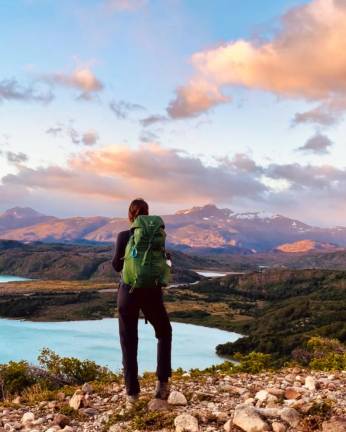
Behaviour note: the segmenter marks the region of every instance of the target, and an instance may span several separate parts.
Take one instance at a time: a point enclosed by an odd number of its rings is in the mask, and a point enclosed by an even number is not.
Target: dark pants
[[[141,309],[146,319],[151,323],[155,330],[155,335],[158,340],[157,347],[157,367],[156,374],[159,381],[167,382],[171,374],[171,354],[172,328],[163,301],[163,294],[161,288],[144,289],[136,289],[129,294],[130,286],[121,282],[119,287],[117,300],[119,320],[119,331],[125,382],[127,394],[132,395],[139,393],[140,389],[138,378],[137,352],[138,348],[138,325],[139,311]]]

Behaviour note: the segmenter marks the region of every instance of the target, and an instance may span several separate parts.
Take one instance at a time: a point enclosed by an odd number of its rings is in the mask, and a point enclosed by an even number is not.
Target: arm
[[[130,236],[130,231],[123,231],[118,234],[116,242],[115,251],[112,261],[112,266],[116,272],[121,272],[123,268],[123,264],[125,251],[126,246]]]

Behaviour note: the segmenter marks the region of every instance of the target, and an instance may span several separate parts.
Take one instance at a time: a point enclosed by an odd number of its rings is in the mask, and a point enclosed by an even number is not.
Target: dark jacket
[[[115,271],[120,272],[122,271],[124,262],[125,249],[131,235],[131,230],[127,230],[125,231],[119,232],[117,238],[115,248],[115,252],[112,261],[112,265],[115,270]]]

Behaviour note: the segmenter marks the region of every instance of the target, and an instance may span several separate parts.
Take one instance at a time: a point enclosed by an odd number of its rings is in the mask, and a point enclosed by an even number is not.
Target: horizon
[[[206,0],[172,0],[162,3],[151,0],[84,0],[52,2],[37,0],[5,0],[0,6],[3,43],[0,49],[4,61],[0,77],[0,110],[3,121],[0,139],[0,212],[16,206],[33,208],[40,212],[61,217],[101,215],[119,217],[127,211],[128,203],[134,196],[143,196],[149,201],[153,213],[167,214],[211,202],[239,213],[262,211],[282,215],[319,227],[344,226],[346,213],[345,114],[346,106],[346,54],[343,48],[346,32],[346,6],[340,0],[267,0],[255,4],[250,0],[219,0],[215,5]]]

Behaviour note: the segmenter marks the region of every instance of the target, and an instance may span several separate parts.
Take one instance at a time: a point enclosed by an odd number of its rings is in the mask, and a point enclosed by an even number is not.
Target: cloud
[[[0,81],[0,102],[5,101],[12,101],[37,102],[45,104],[51,102],[54,98],[53,93],[49,90],[44,91],[36,86],[32,85],[28,86],[24,86],[18,83],[18,81],[14,79],[6,79]]]
[[[47,132],[46,133],[55,137],[61,136],[64,131],[64,129],[62,125],[58,125],[56,126],[48,128],[45,132]]]
[[[108,9],[119,12],[125,12],[123,11],[132,12],[137,11],[145,6],[147,2],[147,0],[106,0],[105,4]]]
[[[21,152],[16,153],[11,151],[7,151],[6,154],[7,161],[10,163],[16,164],[20,164],[28,161],[28,156],[25,154]]]
[[[166,116],[160,115],[151,115],[147,117],[140,120],[140,122],[143,127],[147,127],[157,123],[164,123],[168,121],[169,120]]]
[[[187,86],[179,87],[176,91],[176,97],[168,106],[167,111],[170,117],[175,119],[198,116],[198,115],[214,106],[230,101],[230,98],[223,95],[217,86],[204,80],[192,80]]]
[[[123,100],[117,101],[114,100],[110,102],[109,106],[112,111],[116,116],[119,119],[126,119],[129,115],[130,112],[145,110],[145,109],[142,105],[131,103]]]
[[[70,74],[63,73],[61,72],[42,75],[40,78],[43,81],[53,85],[57,85],[74,88],[78,90],[82,91],[80,98],[88,99],[94,94],[103,90],[104,86],[103,84],[95,75],[89,68],[78,68]]]
[[[139,138],[141,142],[146,143],[151,143],[158,142],[159,140],[159,136],[153,132],[152,131],[144,130],[142,131],[141,132]]]
[[[53,136],[54,138],[61,137],[65,134],[70,138],[72,143],[76,145],[83,144],[86,146],[90,146],[94,145],[98,142],[99,138],[99,134],[95,130],[91,129],[83,132],[81,132],[76,129],[71,125],[67,126],[61,123],[47,129],[46,133]],[[70,123],[73,124],[73,122]]]
[[[221,164],[217,167],[204,165],[199,158],[183,153],[177,150],[167,149],[157,144],[141,145],[137,150],[119,146],[112,146],[96,150],[91,150],[71,158],[66,168],[56,166],[32,168],[20,167],[18,173],[5,176],[2,180],[3,185],[18,186],[33,190],[37,189],[49,191],[53,190],[64,191],[67,195],[72,194],[82,195],[86,197],[94,195],[114,200],[134,197],[141,194],[153,200],[175,202],[188,202],[194,199],[203,202],[213,199],[231,199],[245,195],[249,197],[260,196],[267,188],[256,179]]]
[[[82,136],[81,140],[83,144],[87,146],[91,146],[96,144],[99,138],[99,136],[97,132],[93,130],[90,130],[83,133]]]
[[[228,86],[233,87],[241,86],[251,89],[258,89],[274,93],[283,97],[304,99],[311,102],[325,103],[332,108],[335,101],[341,101],[345,107],[346,93],[346,52],[344,48],[344,42],[346,38],[346,9],[342,1],[330,0],[314,0],[309,3],[293,8],[281,18],[281,29],[268,41],[261,42],[241,39],[229,42],[215,48],[195,53],[191,60],[195,70],[195,76],[180,92],[178,88],[176,99],[168,105],[168,112],[175,117],[196,115],[207,110],[223,101],[222,89]],[[195,93],[196,82],[208,82],[216,96],[208,99],[208,85],[205,91],[200,87],[198,98],[185,96]],[[308,116],[298,116],[297,120],[318,120],[318,115],[325,122],[332,120],[318,110]]]
[[[92,148],[72,156],[64,167],[54,166],[30,168],[23,165],[17,165],[17,173],[4,176],[0,185],[0,194],[6,197],[21,195],[26,196],[27,203],[30,196],[42,199],[59,196],[59,203],[65,196],[66,202],[70,202],[75,198],[78,202],[89,203],[91,213],[95,200],[102,205],[130,200],[135,196],[143,196],[155,205],[171,205],[182,206],[212,202],[249,209],[261,209],[290,215],[301,220],[308,219],[325,223],[343,223],[346,210],[346,203],[344,197],[346,186],[346,168],[340,168],[326,164],[319,165],[298,163],[286,164],[271,163],[267,165],[256,163],[250,156],[243,154],[222,158],[208,164],[198,157],[177,149],[170,149],[157,144],[144,144],[136,148],[114,145],[102,148]]]
[[[308,139],[304,145],[300,147],[297,148],[298,151],[308,152],[320,155],[329,153],[329,149],[332,145],[333,144],[331,140],[330,140],[328,136],[318,133],[315,134],[315,135]]]

